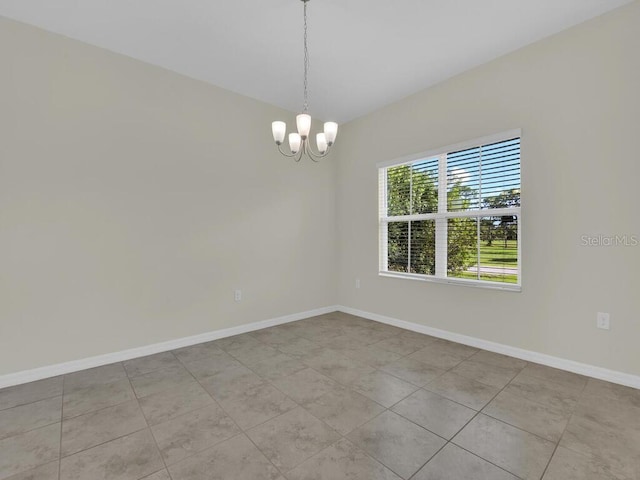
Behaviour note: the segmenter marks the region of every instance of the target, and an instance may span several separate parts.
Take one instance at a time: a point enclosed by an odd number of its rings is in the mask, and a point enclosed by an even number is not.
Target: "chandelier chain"
[[[309,58],[307,42],[307,0],[303,0],[304,6],[304,66],[304,96],[303,113],[307,113],[309,105],[308,98],[308,80]]]
[[[302,112],[296,116],[296,125],[298,132],[294,131],[288,135],[289,149],[282,148],[287,132],[286,122],[280,121],[272,121],[272,128],[273,138],[281,154],[299,163],[304,156],[315,162],[328,155],[331,148],[334,144],[338,130],[338,124],[334,122],[324,122],[324,131],[315,133],[317,151],[312,144],[311,137],[311,127],[312,119],[309,113],[309,81],[308,77],[309,71],[308,26],[307,3],[311,0],[301,0],[303,4],[303,21],[304,33],[303,37],[304,69],[303,86],[304,100]]]

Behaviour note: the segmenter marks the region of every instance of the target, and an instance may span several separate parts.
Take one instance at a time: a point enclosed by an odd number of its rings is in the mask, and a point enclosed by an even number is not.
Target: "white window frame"
[[[448,153],[522,137],[522,129],[514,129],[505,132],[455,144],[387,161],[377,163],[379,183],[379,275],[385,277],[400,278],[439,283],[452,284],[520,292],[522,288],[522,250],[521,246],[522,226],[521,207],[497,209],[482,209],[454,212],[447,212],[447,157]],[[436,220],[436,232],[444,232],[444,235],[436,233],[436,275],[431,275],[388,271],[388,225],[390,217],[386,216],[387,210],[387,183],[386,168],[411,164],[417,161],[438,158],[438,209],[437,213],[393,216],[394,221],[409,221]],[[517,284],[512,284],[474,279],[461,279],[447,276],[447,218],[477,218],[513,215],[517,217],[517,268]],[[522,168],[520,174],[522,185]]]

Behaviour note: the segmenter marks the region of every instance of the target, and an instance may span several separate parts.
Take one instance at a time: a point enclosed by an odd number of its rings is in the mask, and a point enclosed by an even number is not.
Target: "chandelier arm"
[[[320,158],[315,156],[308,138],[306,141],[307,145],[305,147],[305,152],[308,158],[312,160],[313,162],[317,163],[320,161],[316,158]]]
[[[305,151],[304,141],[301,145],[300,150],[297,155],[298,155],[296,159],[295,157],[294,160],[298,164],[301,160]]]
[[[316,158],[319,159],[324,157],[327,156],[331,147],[328,146],[326,151],[324,153],[314,152],[312,146],[311,148],[311,144],[309,144],[308,148],[308,152],[307,152],[309,156],[312,160]]]
[[[296,153],[292,153],[290,154],[286,152],[282,149],[281,144],[278,144],[278,149],[283,156],[291,158],[296,156]]]

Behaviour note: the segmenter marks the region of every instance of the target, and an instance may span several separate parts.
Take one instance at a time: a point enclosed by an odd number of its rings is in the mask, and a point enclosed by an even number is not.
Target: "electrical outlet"
[[[236,302],[240,302],[242,299],[242,292],[240,289],[236,289],[234,292],[234,299]]]
[[[597,315],[597,328],[606,330],[610,330],[610,314],[608,313],[602,312],[598,312]]]
[[[360,283],[360,279],[358,278],[356,278],[355,282],[355,286],[358,290],[359,289],[361,285]]]

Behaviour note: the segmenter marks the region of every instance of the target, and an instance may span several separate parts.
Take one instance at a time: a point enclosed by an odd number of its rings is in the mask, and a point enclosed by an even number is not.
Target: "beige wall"
[[[335,157],[320,164],[294,164],[278,154],[271,140],[270,121],[291,115],[258,102],[107,51],[0,18],[0,307],[0,374],[122,350],[335,304]],[[242,288],[245,300],[233,302],[233,289]]]
[[[274,150],[268,126],[273,119],[291,115],[272,107],[140,62],[11,21],[0,19],[0,214],[0,374],[117,351],[339,303],[351,307],[514,346],[640,375],[640,280],[640,247],[582,247],[581,235],[640,234],[636,188],[640,170],[635,140],[640,130],[640,3],[636,3],[502,58],[341,127],[338,150],[322,163],[293,165]],[[377,162],[514,128],[522,128],[523,212],[523,292],[514,293],[379,277],[377,273]],[[595,328],[595,311],[612,313],[612,330],[606,333]],[[233,302],[234,288],[243,288],[244,301]],[[362,288],[355,289],[355,278],[361,278]]]
[[[346,125],[340,134],[338,167],[339,301],[343,305],[534,351],[640,375],[640,247],[581,247],[581,235],[635,234],[640,238],[638,183],[640,179],[640,3],[635,3],[473,70]],[[377,162],[513,129],[522,128],[523,293],[517,293],[421,282],[377,276]],[[596,311],[611,312],[612,329],[608,332],[595,329]],[[361,289],[354,288],[356,277],[361,278]]]

